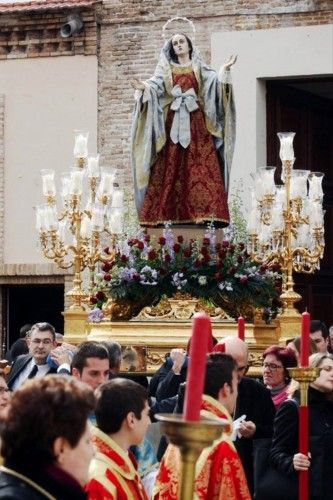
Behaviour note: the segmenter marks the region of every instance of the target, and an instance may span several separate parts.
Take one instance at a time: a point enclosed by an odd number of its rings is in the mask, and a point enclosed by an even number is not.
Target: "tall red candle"
[[[211,329],[210,318],[204,313],[196,313],[193,319],[192,328],[192,333],[190,346],[188,370],[187,371],[186,385],[184,407],[184,419],[190,421],[199,421],[200,417],[201,402],[204,386],[206,366],[206,357],[208,346],[208,341],[211,334]]]
[[[308,367],[309,359],[309,349],[310,327],[310,315],[307,311],[302,313],[301,328],[301,342],[300,363],[301,367]]]
[[[243,317],[241,315],[238,319],[238,338],[244,341],[245,339],[245,321]]]

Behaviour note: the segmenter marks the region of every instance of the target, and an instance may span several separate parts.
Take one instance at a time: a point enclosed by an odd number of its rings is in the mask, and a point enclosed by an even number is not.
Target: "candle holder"
[[[323,194],[321,186],[323,176],[320,172],[313,173],[303,170],[292,170],[295,159],[292,143],[295,133],[279,133],[281,147],[280,156],[282,163],[282,172],[281,179],[284,184],[283,187],[273,185],[269,182],[271,193],[264,192],[265,196],[261,196],[267,175],[271,175],[271,167],[267,167],[268,173],[261,169],[253,176],[255,183],[255,194],[252,201],[252,208],[249,218],[247,229],[249,236],[248,251],[253,259],[259,263],[268,266],[275,264],[280,265],[284,278],[282,293],[280,299],[283,305],[283,311],[280,317],[287,319],[300,316],[294,305],[302,298],[294,289],[293,271],[307,274],[314,273],[319,267],[324,251],[324,234],[323,219],[324,213],[322,207]]]
[[[172,414],[158,414],[154,417],[161,422],[161,432],[166,434],[172,444],[176,445],[179,448],[181,456],[181,477],[179,490],[180,494],[178,495],[180,500],[193,500],[196,462],[203,449],[211,445],[217,439],[221,436],[223,429],[229,423],[225,420],[221,419],[209,419],[201,418],[199,422],[184,421],[182,415]]]
[[[74,160],[76,167],[71,169],[70,173],[62,175],[62,188],[61,192],[62,208],[58,215],[56,203],[56,189],[53,170],[42,169],[43,194],[47,203],[37,207],[36,216],[36,224],[39,234],[41,250],[46,258],[52,260],[62,269],[74,269],[73,287],[67,294],[72,303],[70,311],[85,311],[84,303],[88,301],[95,286],[94,280],[96,263],[101,260],[109,261],[113,258],[113,254],[105,255],[102,250],[102,233],[112,235],[113,247],[116,247],[118,234],[121,232],[123,215],[123,192],[119,189],[114,190],[116,172],[112,169],[103,169],[100,176],[99,156],[88,158],[87,140],[89,132],[77,131],[75,135]],[[89,269],[90,277],[88,294],[82,287],[82,272],[87,268]],[[112,221],[116,212],[117,218],[117,226]]]
[[[317,378],[319,374],[319,368],[305,367],[295,367],[293,368],[288,368],[288,372],[291,378],[295,379],[300,385],[300,406],[308,406],[308,390],[309,384]]]

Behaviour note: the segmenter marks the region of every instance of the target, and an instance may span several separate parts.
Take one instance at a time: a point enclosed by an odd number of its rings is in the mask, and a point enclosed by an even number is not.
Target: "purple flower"
[[[95,308],[89,313],[88,318],[90,322],[94,322],[98,323],[101,322],[104,316],[104,315],[101,309],[97,308]]]

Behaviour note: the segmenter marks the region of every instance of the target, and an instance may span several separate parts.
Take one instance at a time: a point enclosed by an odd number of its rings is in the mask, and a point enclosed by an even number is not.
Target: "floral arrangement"
[[[179,292],[203,299],[222,308],[231,315],[239,314],[245,306],[253,308],[265,308],[265,314],[271,318],[276,312],[276,302],[281,288],[281,274],[278,266],[267,267],[256,264],[247,253],[245,245],[241,242],[234,243],[227,239],[221,242],[216,242],[215,228],[211,224],[202,241],[196,240],[185,241],[183,235],[175,236],[167,224],[162,235],[154,241],[148,234],[118,242],[111,259],[103,261],[97,277],[99,281],[97,293],[91,298],[91,302],[100,308],[109,296],[115,301],[127,300],[141,307],[156,304],[164,296],[169,297]],[[106,254],[111,254],[111,249],[105,248]]]

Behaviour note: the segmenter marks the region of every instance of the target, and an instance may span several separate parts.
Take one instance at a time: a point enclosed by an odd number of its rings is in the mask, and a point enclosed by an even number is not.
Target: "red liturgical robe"
[[[197,462],[196,469],[195,492],[197,500],[250,500],[251,498],[247,484],[245,474],[239,457],[230,437],[232,426],[232,420],[227,410],[216,400],[208,396],[203,396],[202,407],[202,415],[212,418],[217,417],[227,419],[231,425],[224,430],[222,437],[214,442],[212,446],[203,450]],[[154,500],[177,500],[180,465],[180,455],[177,447],[173,445],[169,445],[161,462],[159,471],[156,480],[154,492]]]
[[[110,437],[95,427],[93,440],[97,449],[97,453],[92,461],[89,472],[90,479],[85,488],[88,494],[89,500],[149,500],[137,472],[135,457],[130,452],[126,454]]]

